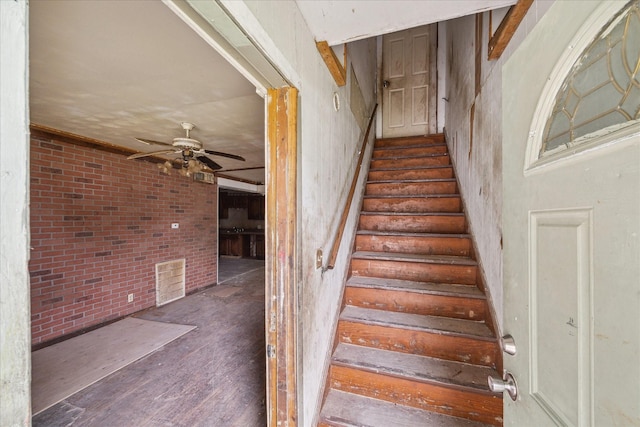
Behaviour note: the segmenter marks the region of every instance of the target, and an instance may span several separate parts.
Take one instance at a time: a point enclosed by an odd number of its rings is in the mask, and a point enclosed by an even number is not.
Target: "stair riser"
[[[367,198],[363,199],[363,205],[362,210],[370,212],[384,212],[407,213],[454,213],[461,212],[462,205],[459,197],[455,196],[453,197],[419,197]]]
[[[450,164],[450,158],[446,154],[441,156],[405,158],[397,159],[372,159],[370,166],[371,169],[405,168],[428,166],[441,166]]]
[[[396,183],[370,183],[366,185],[366,195],[413,195],[418,194],[422,195],[427,194],[454,194],[458,192],[456,181],[447,181],[443,182],[437,181],[435,182],[411,183],[404,183],[400,182]]]
[[[402,157],[417,156],[422,156],[432,154],[445,154],[448,152],[445,143],[440,145],[431,145],[400,148],[383,148],[375,149],[371,156],[374,158]]]
[[[476,339],[467,336],[447,335],[429,331],[411,330],[398,327],[371,325],[366,323],[347,321],[342,320],[338,325],[338,337],[341,342],[404,353],[414,354],[461,362],[487,366],[495,368],[498,348],[495,342]]]
[[[369,172],[368,179],[370,181],[387,180],[408,180],[431,179],[446,179],[454,177],[453,170],[450,166],[445,166],[443,167],[437,167],[421,169],[413,169],[399,170],[395,169],[387,170],[373,170]]]
[[[424,237],[402,236],[386,235],[382,236],[374,235],[357,235],[355,243],[355,250],[359,251],[407,253],[435,255],[469,256],[471,245],[470,239],[463,237]]]
[[[502,399],[493,395],[458,389],[453,389],[433,384],[417,383],[404,379],[342,366],[332,366],[330,372],[330,385],[335,389],[358,394],[399,404],[444,414],[468,419],[493,425],[502,425]]]
[[[440,316],[480,321],[486,320],[485,300],[476,298],[453,297],[449,296],[381,289],[346,287],[345,292],[346,304],[366,308],[424,315]]]
[[[375,147],[378,148],[387,147],[408,146],[413,145],[436,144],[440,144],[445,142],[444,135],[438,134],[434,135],[415,137],[404,137],[384,139],[380,139],[376,140]]]
[[[462,284],[475,285],[477,267],[466,265],[454,265],[398,261],[356,259],[352,259],[351,264],[351,274],[354,276],[361,276],[428,282]]]
[[[359,221],[359,230],[383,231],[437,233],[464,233],[466,229],[466,219],[462,216],[410,216],[366,215],[361,215]]]

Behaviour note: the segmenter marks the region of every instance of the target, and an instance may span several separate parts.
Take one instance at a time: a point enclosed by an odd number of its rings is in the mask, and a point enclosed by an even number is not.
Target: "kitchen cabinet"
[[[261,259],[265,259],[265,240],[264,233],[256,232],[250,232],[243,235],[243,257],[248,258]]]
[[[243,254],[243,242],[242,235],[238,234],[220,234],[219,241],[219,255],[241,257]]]
[[[219,235],[219,256],[229,256],[261,259],[265,259],[265,238],[263,230],[247,230],[225,229],[221,229]]]
[[[248,197],[248,219],[253,220],[265,220],[265,197],[261,195],[253,195]]]

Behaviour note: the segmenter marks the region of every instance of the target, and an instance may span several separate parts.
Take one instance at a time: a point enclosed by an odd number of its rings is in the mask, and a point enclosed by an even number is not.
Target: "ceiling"
[[[179,122],[187,121],[196,125],[190,136],[201,141],[206,149],[237,154],[245,158],[246,162],[220,157],[212,158],[226,169],[264,167],[264,104],[255,87],[230,65],[163,3],[158,1],[66,1],[32,0],[30,4],[30,112],[32,124],[49,127],[138,151],[157,151],[165,147],[144,145],[133,138],[138,137],[170,143],[174,137],[185,136]],[[264,168],[227,174],[256,182],[264,182]],[[131,160],[133,168],[141,160]]]
[[[295,0],[317,41],[327,41],[331,46],[418,26],[443,21],[484,11],[514,5],[518,0],[396,0],[392,1],[366,0]]]
[[[256,183],[264,183],[264,101],[256,92],[256,88],[162,2],[142,0],[118,1],[88,0],[30,0],[30,107],[31,123],[137,151],[157,151],[164,147],[143,145],[135,137],[170,143],[173,138],[185,135],[179,123],[187,121],[196,125],[190,136],[201,141],[206,149],[236,154],[245,158],[246,162],[214,156],[225,175]],[[515,3],[515,0],[453,1],[432,0],[408,1],[296,0],[316,40],[327,40],[332,45]]]

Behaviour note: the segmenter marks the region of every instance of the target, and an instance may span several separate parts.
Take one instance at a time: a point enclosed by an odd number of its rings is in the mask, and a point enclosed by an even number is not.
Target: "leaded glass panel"
[[[564,81],[556,98],[555,104],[545,126],[539,157],[582,143],[591,133],[608,128],[617,129],[623,124],[640,120],[640,0],[633,0],[611,21],[581,55]]]

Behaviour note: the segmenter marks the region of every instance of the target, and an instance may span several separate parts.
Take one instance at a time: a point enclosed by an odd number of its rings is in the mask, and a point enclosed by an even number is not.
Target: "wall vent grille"
[[[185,296],[185,259],[179,259],[156,264],[156,306],[160,306],[181,298]]]
[[[214,174],[205,172],[197,172],[193,174],[193,180],[203,182],[207,183],[214,184],[216,183],[216,177]]]

